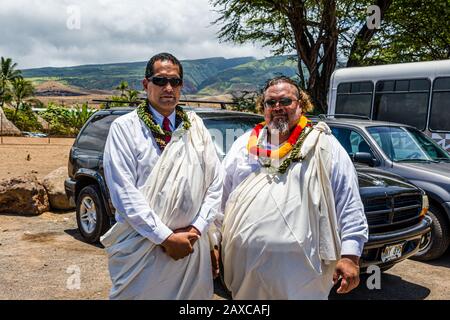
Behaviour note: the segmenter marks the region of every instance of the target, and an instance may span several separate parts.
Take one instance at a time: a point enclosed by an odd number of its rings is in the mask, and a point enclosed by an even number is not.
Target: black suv
[[[423,217],[427,201],[423,191],[397,176],[364,166],[357,166],[360,188],[360,193],[364,203],[370,233],[369,242],[365,245],[361,263],[363,269],[370,265],[375,264],[385,269],[417,252],[423,235],[430,231],[430,220]],[[101,235],[105,233],[114,221],[114,209],[110,201],[108,190],[104,180],[102,160],[104,146],[110,125],[116,118],[133,110],[133,108],[112,108],[98,111],[90,118],[80,132],[70,152],[68,169],[69,177],[65,182],[65,189],[68,196],[76,206],[76,212],[79,231],[87,242],[97,242]],[[247,113],[216,109],[209,109],[197,108],[185,110],[194,110],[203,120],[215,142],[219,156],[222,158],[236,138],[263,120],[261,116]]]
[[[438,258],[446,251],[450,243],[450,155],[430,138],[412,126],[388,122],[361,119],[356,116],[346,115],[337,115],[333,117],[322,118],[330,127],[333,133],[356,163],[364,163],[391,173],[399,175],[425,191],[429,199],[429,209],[428,214],[432,220],[432,231],[427,234],[415,259],[425,261]]]

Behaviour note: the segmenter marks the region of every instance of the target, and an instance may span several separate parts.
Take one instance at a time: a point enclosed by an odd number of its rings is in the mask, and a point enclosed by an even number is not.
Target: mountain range
[[[258,60],[252,57],[228,58],[219,57],[191,60],[185,60],[181,61],[184,71],[184,81],[183,94],[214,95],[244,91],[255,91],[260,89],[266,80],[281,74],[291,77],[296,77],[297,69],[297,64],[293,56],[276,56]],[[69,67],[48,67],[22,70],[23,76],[36,84],[40,84],[47,81],[55,81],[67,85],[81,88],[87,90],[113,90],[122,81],[127,81],[130,87],[137,90],[142,90],[142,80],[147,61],[140,62],[84,65]]]

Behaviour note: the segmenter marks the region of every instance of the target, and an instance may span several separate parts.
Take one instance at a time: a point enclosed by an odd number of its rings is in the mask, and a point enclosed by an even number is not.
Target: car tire
[[[420,261],[428,261],[439,258],[447,249],[449,245],[450,241],[450,235],[449,224],[444,213],[439,209],[435,206],[431,205],[427,214],[432,220],[431,232],[428,235],[430,240],[422,244],[418,252],[412,259]]]
[[[102,235],[108,230],[110,226],[109,219],[104,208],[103,202],[101,200],[101,194],[97,185],[90,185],[83,188],[80,192],[77,198],[76,209],[76,218],[79,231],[87,243],[97,243]]]

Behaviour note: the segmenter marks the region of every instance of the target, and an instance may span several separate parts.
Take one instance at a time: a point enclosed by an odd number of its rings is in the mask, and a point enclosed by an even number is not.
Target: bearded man
[[[222,194],[222,177],[220,163],[210,135],[200,118],[193,112],[186,112],[178,106],[183,80],[183,69],[181,64],[172,54],[160,53],[151,58],[147,65],[143,85],[147,93],[147,103],[127,114],[118,118],[112,123],[104,151],[104,170],[117,222],[101,239],[108,253],[110,274],[112,282],[110,299],[210,299],[213,295],[213,279],[211,273],[210,244],[208,234],[209,225],[219,210]]]
[[[327,299],[332,286],[341,280],[337,293],[346,293],[359,285],[359,259],[368,236],[368,228],[361,201],[355,169],[346,151],[332,135],[328,126],[320,121],[314,128],[303,114],[313,109],[308,97],[291,79],[282,76],[269,80],[264,89],[262,99],[265,121],[236,140],[223,161],[224,176],[222,241],[221,250],[225,284],[234,299]]]

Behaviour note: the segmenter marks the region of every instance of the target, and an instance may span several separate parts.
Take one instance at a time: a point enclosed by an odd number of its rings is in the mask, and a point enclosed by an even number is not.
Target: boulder
[[[43,185],[38,181],[36,176],[32,175],[22,176],[8,179],[0,180],[0,213],[27,215],[38,215],[50,210],[49,201],[47,193]]]
[[[66,195],[64,187],[64,182],[67,177],[67,167],[60,167],[49,174],[45,176],[42,182],[47,192],[49,199],[51,208],[57,210],[69,210],[75,208],[69,204],[69,200]]]

